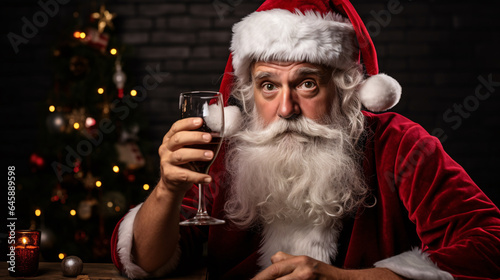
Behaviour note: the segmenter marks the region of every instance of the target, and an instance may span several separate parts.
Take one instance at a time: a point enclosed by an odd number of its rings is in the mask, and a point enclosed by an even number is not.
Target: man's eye
[[[316,85],[313,81],[306,81],[302,83],[299,87],[299,88],[306,89],[313,89],[317,86]]]
[[[268,84],[264,84],[263,89],[264,87],[264,90],[268,91],[272,91],[276,89],[276,86],[272,84],[266,83]]]

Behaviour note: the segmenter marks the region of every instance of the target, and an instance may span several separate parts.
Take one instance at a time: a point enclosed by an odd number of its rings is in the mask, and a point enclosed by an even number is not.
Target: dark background
[[[498,144],[500,117],[498,113],[500,84],[500,23],[497,18],[495,1],[434,1],[400,0],[384,1],[352,0],[353,4],[368,27],[378,52],[380,70],[397,79],[403,87],[402,101],[391,111],[398,112],[419,123],[431,133],[439,137],[448,153],[467,170],[472,178],[496,204],[500,206],[500,193],[497,182],[500,151]],[[127,74],[140,85],[147,74],[146,65],[162,72],[157,77],[161,82],[147,93],[147,98],[140,104],[149,125],[144,135],[158,147],[164,134],[178,117],[178,94],[183,91],[197,89],[218,90],[227,57],[232,25],[260,5],[261,1],[220,0],[212,1],[189,0],[181,1],[155,0],[111,0],[94,2],[96,11],[102,2],[116,17],[113,21],[121,41],[131,47],[132,57],[125,66],[133,72]],[[9,31],[20,35],[24,17],[31,21],[35,13],[41,10],[38,1],[18,0],[3,0],[0,5],[1,60],[0,65],[0,131],[1,135],[0,156],[5,177],[9,165],[15,165],[19,176],[28,174],[28,160],[35,144],[37,131],[44,128],[39,126],[39,107],[46,101],[47,93],[53,85],[53,70],[50,64],[50,51],[64,26],[75,10],[81,9],[83,1],[65,0],[66,4],[59,4],[59,10],[27,43],[19,46],[19,52],[15,53],[7,38]],[[491,81],[488,87],[484,81]]]

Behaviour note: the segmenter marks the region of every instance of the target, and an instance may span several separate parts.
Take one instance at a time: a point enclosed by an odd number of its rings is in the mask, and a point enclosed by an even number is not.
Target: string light
[[[109,201],[107,203],[107,207],[112,208],[113,206],[113,202]]]
[[[77,39],[84,39],[86,37],[86,33],[85,32],[75,31],[73,34],[73,36]]]
[[[117,54],[117,50],[115,48],[111,48],[113,49],[110,49],[110,53],[113,55],[116,55]]]
[[[121,208],[118,206],[116,206],[115,209],[116,212],[120,212]]]
[[[58,258],[62,260],[63,259],[65,258],[66,254],[62,253],[59,253],[58,256]]]
[[[49,111],[52,112],[56,111],[55,110],[55,106],[54,105],[50,105],[49,107]]]
[[[145,184],[144,183],[143,188],[145,191],[149,190],[150,187],[149,184]]]
[[[104,93],[104,89],[102,88],[98,88],[97,92],[99,93],[97,94],[103,94]]]
[[[98,188],[102,186],[102,182],[100,181],[96,181],[95,185],[97,186],[95,187],[99,187]]]
[[[136,96],[137,95],[137,91],[135,90],[131,90],[130,95],[132,96]]]
[[[76,210],[72,209],[71,211],[70,209],[70,214],[71,216],[75,216],[76,214]]]
[[[80,124],[77,122],[76,121],[73,125],[74,129],[77,130],[80,128]]]
[[[38,218],[41,214],[41,210],[40,209],[36,209],[35,212],[35,214]]]
[[[116,173],[120,172],[119,171],[119,167],[116,165],[114,166],[113,167],[113,171]]]

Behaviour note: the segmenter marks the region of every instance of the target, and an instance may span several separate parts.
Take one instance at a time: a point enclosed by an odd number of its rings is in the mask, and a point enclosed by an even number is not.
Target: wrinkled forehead
[[[250,68],[251,72],[251,77],[253,81],[274,76],[286,75],[292,77],[317,76],[320,82],[329,82],[333,68],[324,65],[306,62],[273,61],[268,62],[266,61],[256,61],[251,64]]]

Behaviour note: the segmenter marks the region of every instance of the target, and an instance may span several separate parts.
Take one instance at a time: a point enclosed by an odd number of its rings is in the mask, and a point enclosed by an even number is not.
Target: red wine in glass
[[[195,170],[196,171],[200,173],[207,173],[210,167],[215,160],[215,158],[217,154],[221,144],[222,138],[218,136],[218,132],[217,134],[212,134],[212,141],[206,144],[196,145],[187,146],[190,148],[193,148],[205,150],[210,150],[214,153],[214,157],[209,161],[196,161],[191,163]]]
[[[180,98],[181,118],[195,117],[199,117],[203,118],[203,125],[197,130],[210,133],[212,137],[211,143],[186,146],[192,148],[213,151],[214,155],[211,161],[199,161],[191,162],[192,167],[198,172],[207,174],[211,165],[216,158],[222,142],[224,130],[224,111],[222,94],[218,92],[203,91],[181,93]],[[203,195],[206,185],[199,184],[198,210],[195,217],[180,222],[180,225],[213,225],[224,224],[225,221],[211,217],[206,210],[205,196]]]

